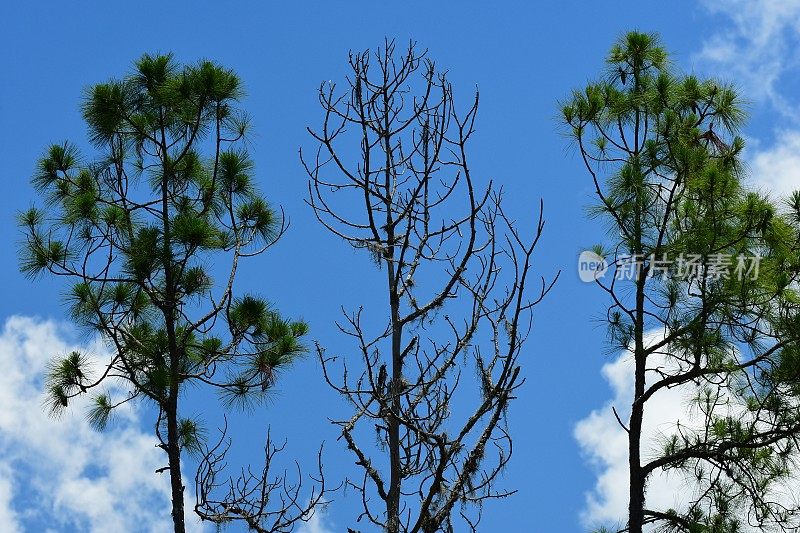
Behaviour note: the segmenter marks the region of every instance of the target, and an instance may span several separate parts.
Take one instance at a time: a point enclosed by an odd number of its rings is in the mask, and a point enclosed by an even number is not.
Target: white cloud
[[[612,411],[614,406],[624,422],[629,419],[634,387],[634,364],[632,352],[625,350],[613,361],[603,365],[602,373],[611,388],[612,398],[600,409],[593,411],[575,426],[574,435],[584,455],[597,472],[597,479],[593,490],[586,495],[586,503],[581,515],[582,522],[588,527],[603,525],[624,525],[627,516],[629,479],[627,433],[620,427]],[[661,454],[662,444],[669,436],[674,435],[679,424],[685,430],[704,428],[705,416],[699,412],[693,399],[697,397],[698,386],[691,382],[683,385],[659,390],[645,403],[642,433],[642,459],[646,461]],[[648,480],[646,496],[647,508],[665,511],[669,509],[684,510],[699,488],[693,480],[675,471],[668,473],[656,470]],[[797,498],[800,478],[796,475],[772,486],[768,498],[789,508],[796,508],[800,502]],[[679,367],[676,360],[663,354],[653,354],[648,358],[647,387],[658,375],[654,369],[669,373],[675,372]],[[724,406],[722,400],[714,414],[720,416],[746,417],[742,406],[733,401]],[[651,333],[644,338],[646,346],[664,337]],[[754,533],[761,530],[743,526],[742,532]],[[744,524],[747,511],[743,510]]]
[[[730,22],[706,40],[697,58],[701,65],[743,87],[748,98],[770,102],[783,115],[797,119],[800,115],[797,103],[786,98],[780,88],[781,79],[798,66],[798,57],[793,52],[797,45],[800,34],[800,0],[704,0],[703,4],[710,13],[726,17]]]
[[[0,467],[0,522],[7,533],[20,533],[22,530],[18,520],[18,517],[12,506],[12,485],[11,474],[6,467]]]
[[[78,531],[95,532],[120,531],[164,532],[171,528],[168,478],[153,472],[164,464],[164,458],[153,436],[140,430],[138,414],[133,407],[122,411],[120,422],[102,433],[95,432],[84,419],[85,404],[78,402],[59,420],[51,419],[43,408],[42,377],[51,358],[78,349],[96,354],[103,349],[98,343],[82,347],[73,345],[66,330],[54,322],[22,317],[10,317],[0,333],[0,425],[0,521],[3,531],[12,532],[33,529],[34,524],[45,523],[55,531]],[[190,531],[202,531],[202,527],[190,517]]]
[[[751,169],[750,178],[750,183],[755,189],[768,194],[775,202],[784,199],[791,193],[800,189],[800,131],[792,130],[786,130],[778,133],[773,145],[760,149],[754,150],[749,159]]]
[[[704,4],[709,12],[727,19],[727,23],[719,24],[718,30],[707,39],[696,58],[703,69],[733,82],[742,89],[745,99],[768,103],[776,113],[774,133],[771,142],[761,142],[756,138],[748,139],[750,146],[745,156],[751,167],[749,185],[778,201],[800,187],[800,102],[793,88],[800,77],[800,0],[704,0]]]
[[[612,407],[616,409],[623,421],[628,420],[633,396],[633,359],[631,351],[624,351],[612,362],[605,364],[602,369],[602,374],[611,387],[613,397],[600,409],[593,411],[576,425],[574,435],[587,459],[598,472],[597,480],[594,488],[587,496],[586,504],[582,514],[582,522],[588,527],[600,524],[613,524],[622,523],[627,515],[628,497],[628,441],[626,432],[621,428],[613,414]],[[671,434],[679,419],[683,425],[691,418],[686,407],[694,390],[674,388],[660,390],[647,402],[643,422],[642,452],[644,456],[654,456],[658,451],[658,444],[665,435]],[[682,479],[661,473],[653,476],[648,485],[647,496],[648,506],[657,509],[680,508],[683,502],[679,496],[685,493],[685,484]],[[663,361],[650,360],[650,364],[654,367],[663,365]]]
[[[318,506],[313,515],[307,522],[302,523],[296,533],[334,533],[333,525],[328,520],[324,505],[322,506]]]

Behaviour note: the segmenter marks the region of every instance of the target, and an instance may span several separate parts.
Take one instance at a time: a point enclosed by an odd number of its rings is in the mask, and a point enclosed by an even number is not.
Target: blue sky
[[[527,383],[510,414],[516,453],[505,483],[520,490],[513,498],[486,508],[485,531],[583,532],[587,514],[586,493],[607,502],[614,498],[595,487],[611,460],[574,436],[576,424],[614,395],[600,369],[614,357],[603,349],[604,331],[597,321],[605,306],[601,294],[580,282],[574,269],[578,252],[599,240],[601,232],[584,214],[592,195],[586,175],[559,129],[556,101],[599,74],[608,48],[621,33],[633,29],[659,32],[679,69],[706,74],[720,74],[738,83],[750,98],[749,159],[755,186],[782,192],[799,180],[792,158],[800,149],[797,107],[792,99],[797,37],[798,2],[736,1],[708,4],[693,2],[473,2],[356,2],[238,3],[234,8],[220,2],[44,3],[4,2],[0,8],[0,66],[0,155],[3,161],[0,200],[0,240],[8,245],[0,256],[0,322],[17,315],[37,319],[7,324],[0,341],[0,365],[26,354],[42,363],[24,339],[45,338],[68,344],[86,342],[68,329],[44,321],[64,321],[59,279],[26,280],[19,274],[12,244],[19,239],[13,216],[36,199],[28,183],[37,158],[49,143],[69,139],[86,148],[86,132],[78,107],[84,87],[123,74],[142,52],[172,51],[180,62],[209,57],[238,72],[249,93],[243,104],[254,120],[253,155],[260,185],[273,203],[282,205],[291,218],[291,230],[278,247],[243,267],[239,288],[262,292],[286,314],[305,318],[311,325],[311,336],[335,353],[347,347],[333,326],[342,306],[353,308],[376,297],[364,295],[364,284],[376,275],[370,261],[321,229],[304,203],[306,180],[298,159],[298,147],[313,147],[304,127],[320,122],[316,90],[322,80],[342,80],[349,51],[379,46],[385,37],[418,41],[449,74],[457,94],[466,100],[477,85],[481,93],[478,131],[470,152],[474,173],[494,179],[506,189],[509,210],[522,221],[543,197],[547,226],[534,269],[545,276],[564,271],[551,296],[536,310],[534,329],[522,359]],[[234,424],[238,459],[257,458],[266,425],[289,442],[288,453],[302,462],[312,461],[319,441],[326,440],[326,460],[333,478],[348,471],[350,462],[326,417],[347,414],[347,408],[324,386],[316,360],[310,356],[283,376],[270,402],[246,419],[240,416]],[[54,501],[19,483],[18,469],[33,468],[8,445],[27,441],[0,418],[0,520],[4,499],[18,509],[41,508],[12,518],[24,532],[46,524],[55,531],[81,530],[77,525],[57,522],[54,509],[69,510],[68,500]],[[334,532],[353,525],[354,503],[339,495],[323,519]],[[146,433],[150,425],[145,413],[126,418]],[[95,437],[82,433],[74,438],[99,447]],[[203,412],[207,407],[196,402],[188,409]],[[31,392],[36,380],[30,377],[24,390]],[[124,438],[119,427],[109,438]],[[104,519],[87,517],[84,525]]]

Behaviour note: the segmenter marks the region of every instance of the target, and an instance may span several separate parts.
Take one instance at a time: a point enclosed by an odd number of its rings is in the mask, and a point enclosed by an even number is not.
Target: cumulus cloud
[[[623,421],[629,418],[634,389],[633,374],[634,361],[631,351],[623,351],[615,360],[604,365],[601,372],[611,388],[612,398],[601,408],[593,411],[575,426],[574,435],[584,455],[597,472],[597,479],[594,488],[586,497],[586,502],[581,519],[588,528],[600,524],[621,524],[627,516],[629,477],[627,434],[616,420],[611,408],[615,408]],[[642,453],[644,457],[653,456],[659,452],[658,443],[662,442],[665,436],[672,434],[678,421],[685,425],[691,417],[689,410],[689,401],[695,392],[694,386],[682,388],[662,389],[647,402],[643,423]],[[686,502],[680,496],[685,493],[686,483],[678,475],[661,473],[653,476],[648,486],[647,497],[649,507],[659,509],[679,508]],[[664,360],[655,361],[655,357],[649,362],[654,367],[663,366]]]
[[[81,347],[72,343],[70,332],[55,322],[23,317],[10,317],[0,332],[0,421],[0,523],[4,532],[39,530],[68,531],[105,532],[110,531],[163,532],[171,529],[168,479],[153,472],[164,464],[163,454],[156,446],[156,438],[140,430],[139,415],[133,407],[123,410],[119,421],[102,434],[94,431],[84,419],[85,405],[78,402],[59,420],[51,419],[43,408],[43,376],[52,357],[77,349],[92,353],[102,353],[103,347],[97,343]],[[200,524],[192,522],[188,528],[195,532],[204,530]]]
[[[617,421],[611,409],[616,408],[621,420],[628,421],[634,393],[634,363],[632,351],[625,350],[614,360],[603,366],[602,373],[611,388],[611,399],[576,424],[574,435],[585,457],[596,471],[597,477],[594,487],[587,495],[581,518],[587,528],[603,525],[623,526],[627,516],[629,479],[627,434]],[[658,390],[645,404],[642,432],[642,460],[646,461],[661,455],[664,441],[677,432],[678,424],[685,430],[704,428],[705,417],[696,406],[695,399],[699,393],[698,385],[690,382],[679,386]],[[665,511],[669,509],[685,510],[699,487],[694,480],[678,471],[656,471],[650,476],[647,487],[647,508]],[[770,499],[789,508],[796,508],[799,504],[797,490],[800,480],[796,475],[775,484],[770,490]],[[650,386],[659,376],[655,369],[670,373],[678,369],[676,361],[661,352],[648,357],[646,387]],[[715,411],[716,416],[747,417],[741,405],[734,401],[724,405],[724,392]],[[664,337],[652,332],[645,339],[646,345],[656,342]],[[746,527],[742,531],[755,533],[756,529]],[[742,510],[742,518],[746,524],[746,511]]]

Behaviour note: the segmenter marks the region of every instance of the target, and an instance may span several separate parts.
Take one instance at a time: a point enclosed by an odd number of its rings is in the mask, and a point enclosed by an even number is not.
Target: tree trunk
[[[644,517],[645,491],[645,481],[640,464],[640,446],[643,410],[641,404],[635,403],[633,407],[630,421],[629,446],[629,462],[630,476],[628,533],[642,533]]]
[[[400,533],[400,505],[402,481],[401,462],[400,424],[398,417],[401,409],[401,396],[403,384],[403,363],[401,350],[402,336],[402,325],[400,321],[400,300],[397,291],[397,279],[399,266],[395,261],[395,238],[391,202],[386,207],[386,216],[387,276],[392,329],[392,339],[391,354],[392,360],[391,407],[388,424],[390,463],[390,482],[387,497],[387,533]],[[392,173],[393,163],[389,116],[390,105],[387,93],[383,93],[383,106],[387,111],[383,118],[385,157],[384,183],[386,198],[392,197],[393,177]]]
[[[645,287],[646,277],[641,271],[637,282],[636,303],[635,344],[634,348],[635,374],[634,400],[632,406],[629,424],[629,510],[628,533],[642,533],[644,519],[645,491],[646,477],[642,471],[641,462],[641,444],[644,404],[641,400],[645,390],[646,380],[646,355],[644,343],[644,325]]]
[[[180,440],[178,425],[178,401],[182,355],[178,347],[176,333],[176,288],[172,260],[169,200],[169,185],[172,175],[167,155],[168,149],[162,113],[161,118],[161,147],[163,160],[162,164],[161,203],[161,211],[163,235],[163,264],[165,280],[165,298],[162,311],[165,319],[165,327],[168,339],[170,383],[165,409],[167,421],[167,450],[170,476],[174,533],[185,533],[184,500],[184,490],[181,473]]]
[[[403,378],[403,364],[401,351],[402,327],[399,323],[399,300],[390,283],[391,294],[390,299],[393,326],[392,343],[391,410],[389,414],[388,426],[390,461],[390,479],[389,490],[387,494],[387,533],[400,533],[400,500],[402,480],[401,465],[400,424],[396,414],[400,413]],[[391,264],[388,269],[390,280],[394,277],[394,268]]]
[[[181,464],[177,415],[177,397],[175,396],[170,398],[166,411],[167,423],[167,450],[168,456],[171,487],[172,507],[172,515],[174,527],[174,533],[185,533],[184,490],[181,473]]]

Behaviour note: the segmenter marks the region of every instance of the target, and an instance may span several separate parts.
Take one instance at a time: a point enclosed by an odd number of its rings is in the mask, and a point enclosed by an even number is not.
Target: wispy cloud
[[[334,533],[334,529],[328,517],[325,505],[321,505],[316,508],[314,513],[310,519],[306,522],[303,522],[301,526],[298,528],[297,533]]]
[[[782,116],[800,120],[800,108],[797,101],[784,93],[780,84],[788,74],[792,74],[800,64],[800,57],[795,53],[800,42],[800,0],[704,0],[703,4],[710,13],[724,19],[718,30],[706,40],[696,58],[702,68],[732,81],[743,88],[748,98],[770,102]]]
[[[7,533],[18,533],[22,531],[17,514],[13,508],[12,501],[12,484],[11,473],[6,465],[0,466],[0,522]]]
[[[796,190],[800,190],[800,129],[782,129],[777,131],[772,144],[762,147],[758,146],[754,149],[749,151],[748,155],[750,170],[747,177],[748,183],[753,189],[769,195],[773,201],[780,201]]]
[[[84,531],[88,532],[129,531],[163,532],[171,529],[168,479],[153,472],[163,465],[164,459],[153,436],[141,430],[137,410],[130,408],[122,412],[120,422],[102,434],[94,431],[83,416],[86,405],[78,402],[59,420],[51,419],[43,409],[42,379],[51,358],[77,348],[96,353],[104,349],[98,344],[81,347],[73,346],[68,331],[54,322],[22,317],[12,317],[7,320],[0,334],[0,486],[0,523],[4,532],[30,531],[43,523],[58,531]],[[193,521],[189,530],[202,531],[203,527]]]
[[[800,79],[800,0],[704,0],[703,4],[709,13],[717,17],[716,31],[709,36],[695,58],[702,71],[733,82],[739,87],[747,100],[768,104],[763,110],[773,124],[771,131],[748,135],[748,148],[745,157],[749,164],[748,185],[779,200],[800,187],[800,98],[795,90]]]

